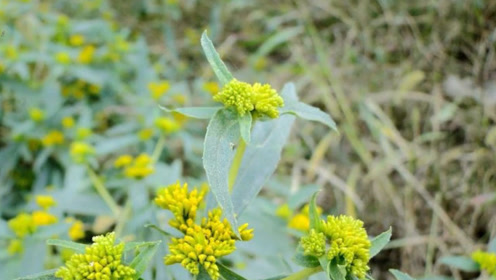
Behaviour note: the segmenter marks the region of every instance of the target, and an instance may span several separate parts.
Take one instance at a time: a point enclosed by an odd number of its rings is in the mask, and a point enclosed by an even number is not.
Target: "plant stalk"
[[[312,275],[321,271],[322,271],[322,267],[320,266],[316,267],[310,268],[306,268],[290,275],[280,280],[302,280],[307,278]]]
[[[162,134],[159,139],[152,154],[152,159],[153,163],[157,162],[160,156],[165,144],[165,138],[164,134]]]
[[[230,169],[228,177],[228,183],[229,191],[232,192],[233,187],[238,174],[238,173],[244,153],[246,149],[246,145],[245,141],[241,138],[238,146],[236,149],[236,153],[234,157],[233,162]]]
[[[103,183],[92,168],[90,166],[86,166],[91,180],[94,186],[98,193],[102,198],[111,210],[114,215],[114,216],[118,217],[120,212],[119,206],[118,205],[105,187]]]

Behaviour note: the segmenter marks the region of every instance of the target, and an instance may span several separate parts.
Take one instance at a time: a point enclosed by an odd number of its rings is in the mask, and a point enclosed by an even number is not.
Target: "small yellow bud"
[[[36,203],[42,208],[45,210],[47,210],[51,207],[56,205],[56,203],[52,196],[44,195],[37,195],[35,198]]]
[[[55,216],[47,212],[43,211],[34,211],[32,214],[32,218],[34,225],[39,226],[50,225],[56,223],[58,220],[59,219]]]
[[[42,122],[40,121],[44,120],[45,116],[44,112],[41,109],[37,108],[31,108],[29,111],[30,118],[35,122]]]
[[[64,117],[61,122],[63,127],[67,129],[73,127],[75,123],[74,119],[71,117]]]

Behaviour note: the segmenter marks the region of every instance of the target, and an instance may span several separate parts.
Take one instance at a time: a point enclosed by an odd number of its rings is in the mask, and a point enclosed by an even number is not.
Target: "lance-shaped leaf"
[[[246,143],[250,143],[251,135],[252,119],[252,115],[249,113],[247,113],[242,116],[238,116],[239,123],[240,129],[240,133],[241,137],[245,142]]]
[[[322,222],[319,214],[318,211],[316,203],[316,200],[318,192],[314,193],[310,201],[309,208],[310,228],[313,229],[317,229],[315,230],[320,231],[321,225]]]
[[[441,258],[440,261],[442,263],[467,272],[475,272],[480,270],[480,266],[470,258],[465,256],[447,256]]]
[[[240,136],[239,124],[235,113],[227,109],[221,109],[211,119],[207,128],[204,145],[203,163],[211,190],[219,205],[222,209],[225,216],[231,224],[233,230],[237,233],[237,223],[235,218],[234,209],[228,186],[228,179],[230,167],[234,156],[235,149],[232,148],[234,144],[238,143]]]
[[[394,275],[394,277],[398,280],[415,280],[415,278],[413,278],[407,274],[402,272],[398,270],[393,269],[389,269],[390,273]]]
[[[338,130],[336,124],[329,114],[324,112],[318,108],[314,107],[302,102],[296,102],[294,103],[288,104],[281,109],[281,114],[292,114],[297,116],[306,120],[316,121],[321,123],[336,131]]]
[[[371,240],[370,257],[371,258],[378,254],[389,242],[392,235],[392,229],[391,226],[388,230],[382,233],[375,237]]]
[[[57,239],[48,239],[46,242],[47,245],[51,245],[61,247],[66,248],[78,253],[84,253],[85,251],[85,247],[87,247],[83,244],[78,243],[70,241]]]
[[[223,107],[219,106],[215,107],[187,107],[171,109],[168,108],[163,106],[159,106],[161,109],[167,112],[174,112],[179,113],[188,117],[194,118],[197,119],[208,119],[212,118],[215,113]]]
[[[135,269],[136,273],[134,279],[139,279],[139,278],[143,273],[156,252],[161,241],[156,241],[152,242],[148,242],[145,246],[140,247],[140,252],[131,262],[129,266],[134,269]]]
[[[257,195],[274,172],[280,159],[282,150],[288,139],[295,117],[291,115],[283,115],[276,119],[265,121],[256,122],[251,133],[251,140],[245,151],[233,189],[232,198],[235,208],[237,214],[240,215],[246,207]],[[284,99],[285,103],[297,102],[297,99],[294,85],[290,83],[284,86],[281,94]]]
[[[219,263],[217,263],[218,269],[219,267],[219,272],[222,278],[226,280],[245,280],[247,279],[234,272],[228,268],[223,265]]]
[[[49,270],[38,273],[31,275],[23,277],[17,278],[14,280],[59,280],[60,278],[54,276],[56,275],[54,275],[57,270],[58,269],[51,269],[53,270]]]
[[[306,267],[313,268],[311,267],[316,267],[320,266],[320,264],[319,259],[313,256],[307,255],[309,256],[304,255],[301,249],[302,248],[299,248],[296,253],[296,254],[294,258],[295,263],[301,266]]]
[[[205,54],[205,55],[215,74],[221,83],[225,84],[234,78],[221,59],[211,41],[208,37],[206,31],[204,31],[201,37],[201,45]]]

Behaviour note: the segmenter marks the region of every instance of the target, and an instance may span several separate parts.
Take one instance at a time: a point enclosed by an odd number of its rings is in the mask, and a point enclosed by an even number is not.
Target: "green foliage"
[[[371,258],[372,258],[380,252],[389,242],[392,235],[392,228],[390,227],[387,231],[382,233],[375,237],[371,240],[370,257]]]
[[[480,269],[479,265],[475,262],[469,257],[463,256],[443,256],[439,261],[444,264],[448,265],[461,270],[471,272],[479,271]]]

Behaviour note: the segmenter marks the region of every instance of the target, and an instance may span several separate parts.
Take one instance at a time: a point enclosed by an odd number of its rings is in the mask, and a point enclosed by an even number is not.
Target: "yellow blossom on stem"
[[[472,253],[472,258],[475,262],[479,264],[480,268],[487,271],[490,275],[495,276],[496,276],[496,254],[494,253],[484,252],[479,250]]]
[[[276,216],[277,216],[286,220],[290,220],[289,219],[292,213],[292,211],[287,203],[284,203],[284,204],[277,208],[276,212]]]
[[[71,61],[71,59],[68,53],[64,52],[58,52],[55,56],[55,60],[61,64],[65,64],[66,65],[70,63]]]
[[[52,196],[46,195],[37,195],[35,198],[36,203],[42,208],[42,209],[47,210],[51,207],[56,205],[56,201],[54,200]]]
[[[74,126],[75,122],[73,118],[71,117],[65,117],[63,118],[61,123],[64,128],[69,129],[67,128],[72,128]]]
[[[253,102],[256,114],[262,116],[267,116],[271,118],[275,118],[279,117],[279,113],[278,108],[283,106],[284,102],[281,96],[268,84],[263,85],[259,83],[255,83],[253,86],[254,93]]]
[[[162,132],[167,133],[172,133],[177,131],[180,129],[180,125],[175,120],[168,118],[164,117],[160,117],[155,120],[155,124],[157,128],[159,128]]]
[[[85,41],[85,39],[83,35],[79,34],[73,34],[69,39],[69,43],[73,46],[81,46]]]
[[[115,245],[115,233],[110,233],[105,236],[104,235],[93,237],[93,244],[85,248],[85,254],[73,254],[63,267],[59,268],[54,276],[64,279],[69,279],[110,280],[132,280],[136,272],[134,269],[121,263],[124,247],[124,243],[122,243]]]
[[[219,87],[218,83],[214,82],[205,82],[203,85],[203,89],[212,95],[212,96],[216,95],[219,91]]]
[[[82,221],[77,220],[73,222],[73,223],[69,229],[68,232],[69,237],[73,240],[75,241],[81,239],[85,237],[84,225]]]
[[[7,251],[9,255],[13,255],[18,254],[23,252],[23,245],[22,240],[18,239],[13,239],[12,241],[11,239],[7,248]]]
[[[143,129],[138,132],[138,136],[140,140],[145,141],[150,139],[153,135],[153,129],[149,128],[144,128],[146,129]]]
[[[141,154],[133,160],[132,164],[127,165],[124,170],[124,175],[129,178],[140,179],[141,179],[153,173],[154,169],[152,160],[150,156],[146,154]]]
[[[298,213],[292,217],[288,224],[288,227],[294,229],[301,231],[308,231],[310,227],[310,221],[309,216],[301,213]]]
[[[8,227],[14,232],[17,237],[21,238],[36,231],[36,226],[33,221],[33,219],[31,215],[25,213],[21,213],[8,221]]]
[[[169,82],[167,81],[162,81],[158,82],[151,82],[148,84],[148,88],[151,96],[154,100],[158,100],[161,97],[169,90],[170,86]]]
[[[33,120],[35,122],[42,122],[40,121],[44,120],[45,116],[44,112],[41,109],[37,108],[31,108],[29,111],[29,115],[32,121]]]
[[[32,214],[32,218],[33,222],[36,226],[40,226],[49,225],[56,223],[58,221],[57,217],[45,211],[34,211]]]
[[[48,147],[50,146],[59,145],[63,144],[65,138],[64,137],[63,133],[57,130],[52,130],[46,135],[42,138],[42,141],[43,145]]]
[[[95,154],[95,152],[94,148],[90,145],[86,143],[82,142],[73,142],[70,147],[70,154],[72,159],[77,163],[85,163],[89,156],[91,156]]]
[[[78,62],[82,63],[83,64],[88,64],[92,62],[95,51],[95,47],[92,45],[87,45],[81,50],[78,56]]]
[[[133,157],[130,155],[125,154],[118,157],[114,162],[114,166],[117,168],[121,168],[127,166],[131,164],[133,160]]]
[[[326,248],[326,240],[325,236],[322,232],[318,232],[314,229],[311,229],[308,235],[301,238],[300,243],[300,244],[304,251],[304,255],[309,255],[317,257],[320,257],[324,255]]]

